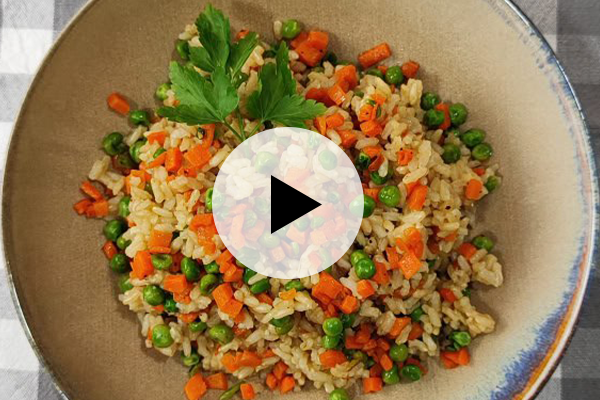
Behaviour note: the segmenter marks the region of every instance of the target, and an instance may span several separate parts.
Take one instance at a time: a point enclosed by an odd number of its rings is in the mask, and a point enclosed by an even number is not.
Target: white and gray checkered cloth
[[[84,4],[87,0],[0,0],[0,156],[4,157],[15,117],[34,73],[51,45],[71,18]],[[538,27],[557,53],[571,80],[586,112],[597,157],[596,162],[600,165],[600,78],[600,0],[516,0],[516,2]],[[577,331],[571,344],[561,364],[538,398],[542,400],[593,400],[600,399],[600,279],[596,273],[591,280]],[[0,339],[0,400],[56,400],[61,399],[49,376],[40,365],[24,334],[12,302],[6,276],[4,259],[0,259]]]

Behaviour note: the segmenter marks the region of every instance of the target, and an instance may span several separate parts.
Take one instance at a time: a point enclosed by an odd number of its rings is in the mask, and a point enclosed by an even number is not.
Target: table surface
[[[0,136],[0,154],[4,157],[15,117],[25,93],[38,66],[48,49],[74,14],[85,4],[86,0],[0,0]],[[566,70],[582,103],[588,119],[597,163],[600,152],[600,23],[600,0],[517,0],[516,2],[538,27],[555,51]],[[61,399],[48,374],[40,365],[24,334],[13,305],[6,276],[4,259],[0,259],[0,357],[0,399],[11,400],[56,400]],[[577,331],[567,352],[558,368],[538,398],[539,400],[596,399],[600,396],[600,316],[597,310],[600,305],[600,277],[595,272],[590,283]]]

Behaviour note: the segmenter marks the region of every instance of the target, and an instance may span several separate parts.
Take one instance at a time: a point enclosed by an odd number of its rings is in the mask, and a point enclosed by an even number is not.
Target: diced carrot
[[[413,189],[407,200],[407,204],[410,209],[414,211],[421,211],[425,203],[428,191],[428,187],[424,185],[419,185]]]
[[[332,368],[339,364],[343,363],[347,361],[346,357],[343,352],[336,350],[327,350],[319,356],[321,365],[327,368]]]
[[[286,233],[286,237],[292,241],[297,243],[301,245],[303,245],[306,243],[307,233],[306,231],[300,231],[293,223]]]
[[[477,179],[471,179],[467,184],[466,188],[465,189],[465,197],[470,200],[479,200],[481,197],[482,193],[483,185],[481,181]]]
[[[367,146],[363,148],[362,151],[363,152],[371,158],[372,158],[380,154],[383,150],[381,147],[382,146]]]
[[[216,130],[216,126],[213,122],[212,124],[209,124],[201,125],[201,127],[204,131],[204,135],[202,138],[202,142],[201,144],[203,148],[207,149],[212,145],[214,144],[216,146],[218,142],[214,142],[214,138]]]
[[[477,249],[473,244],[469,243],[463,243],[458,249],[459,254],[460,254],[468,260],[470,260],[477,251]]]
[[[188,400],[198,400],[202,398],[207,391],[207,385],[204,379],[200,373],[197,373],[191,377],[187,382],[184,388],[184,390]]]
[[[152,132],[147,136],[148,142],[148,143],[152,144],[156,142],[163,146],[167,135],[168,134],[164,131],[157,131],[156,132]]]
[[[389,337],[395,338],[400,335],[403,330],[404,330],[406,326],[410,325],[411,321],[411,317],[403,317],[399,318],[396,318],[396,319],[392,328],[389,333]]]
[[[450,303],[454,303],[457,299],[456,295],[454,293],[451,289],[447,288],[443,288],[439,290],[440,296],[446,301]]]
[[[235,355],[231,353],[227,353],[222,356],[221,360],[221,364],[225,367],[228,372],[232,373],[239,369],[239,365],[237,364]]]
[[[90,205],[86,211],[86,217],[104,217],[108,216],[109,212],[109,207],[108,202],[105,198],[101,200],[96,200]]]
[[[372,98],[376,103],[376,104],[380,106],[384,104],[386,100],[386,97],[377,93],[373,95]]]
[[[409,164],[412,160],[414,156],[414,151],[410,149],[404,149],[399,151],[398,150],[397,156],[398,164],[402,166],[405,166]]]
[[[170,247],[171,244],[172,234],[171,232],[164,232],[153,229],[151,232],[150,238],[148,243],[148,247],[152,249],[152,248],[157,247]]]
[[[234,266],[226,271],[223,275],[223,281],[226,282],[239,282],[242,280],[243,274],[243,269],[239,268],[238,268]]]
[[[275,377],[273,373],[268,373],[266,377],[266,384],[269,389],[274,390],[278,385],[278,381],[276,377]]]
[[[375,118],[375,109],[372,105],[368,104],[364,104],[360,109],[358,117],[359,122],[369,121]]]
[[[355,336],[356,336],[356,340],[359,344],[364,345],[369,341],[371,336],[371,332],[369,328],[366,324],[362,324],[359,329],[359,330]]]
[[[444,122],[437,128],[444,130],[448,129],[451,125],[451,121],[449,111],[449,105],[446,103],[440,103],[435,106],[435,110],[442,111],[444,114]]]
[[[348,349],[362,349],[363,344],[357,342],[355,336],[350,336],[350,335],[345,337],[345,347]]]
[[[414,190],[414,189],[420,185],[419,181],[415,181],[410,183],[405,183],[405,184],[407,191],[407,195],[410,196]]]
[[[390,350],[391,347],[389,342],[384,338],[381,338],[377,339],[377,344],[378,348],[379,348],[386,352]]]
[[[414,61],[409,61],[405,63],[400,67],[403,73],[403,74],[407,79],[414,78],[415,78],[418,72],[420,67],[419,63],[418,63]]]
[[[156,306],[152,307],[157,313],[162,314],[165,310],[164,305],[161,304],[161,305]]]
[[[199,214],[194,216],[189,226],[190,229],[194,232],[198,232],[200,227],[203,227],[214,226],[214,218],[212,213],[208,213],[204,214]]]
[[[365,394],[370,393],[378,392],[378,391],[382,390],[383,384],[383,382],[381,378],[377,377],[370,377],[368,378],[364,378],[363,381],[363,391]]]
[[[351,314],[357,310],[359,304],[358,300],[353,296],[349,295],[345,297],[340,306],[340,310],[345,314]]]
[[[353,89],[358,83],[357,71],[355,65],[348,65],[341,68],[335,72],[335,77],[338,82],[342,82],[342,81],[347,83],[349,89]]]
[[[338,133],[342,140],[342,144],[341,142],[342,147],[346,148],[350,148],[352,146],[356,143],[358,139],[355,133],[351,130],[339,130]]]
[[[198,318],[199,314],[198,312],[189,312],[191,313],[181,314],[179,315],[179,319],[184,322],[189,324],[189,323],[193,322]]]
[[[207,377],[206,381],[208,388],[213,389],[217,389],[224,390],[228,389],[228,385],[227,378],[226,374],[222,372],[219,372],[214,374]]]
[[[343,291],[344,287],[341,283],[334,279],[329,273],[324,272],[320,274],[320,279],[318,285],[323,287],[328,294],[330,298],[334,299]]]
[[[190,304],[191,302],[191,296],[190,298],[188,291],[181,293],[173,293],[173,298],[176,302],[186,304]]]
[[[258,300],[262,303],[268,304],[271,305],[273,304],[273,299],[266,293],[261,293],[256,296]]]
[[[100,191],[90,182],[88,181],[84,181],[81,185],[80,187],[83,192],[95,200],[99,200],[104,199],[104,197]]]
[[[195,168],[201,168],[205,165],[210,161],[211,155],[208,149],[204,148],[200,143],[185,153],[184,157],[189,163],[189,164]]]
[[[447,352],[442,352],[444,358],[451,361],[457,365],[464,366],[468,365],[470,362],[470,355],[467,348],[464,347],[459,350],[455,352],[445,351]]]
[[[147,165],[147,169],[155,168],[164,164],[166,160],[167,155],[166,152],[164,152],[161,154],[149,163]]]
[[[472,169],[475,174],[479,176],[481,176],[485,174],[485,168],[481,167],[477,167]]]
[[[458,233],[456,232],[454,232],[444,237],[443,240],[447,242],[451,242],[455,241],[458,236]]]
[[[242,29],[236,34],[235,38],[236,40],[240,40],[247,36],[250,31],[247,29]]]
[[[382,373],[383,373],[383,369],[380,364],[374,364],[369,370],[369,376],[372,377],[381,377]]]
[[[240,357],[239,364],[240,366],[251,367],[255,368],[261,365],[262,363],[262,359],[256,352],[248,351],[250,350],[245,350],[242,354],[241,359]]]
[[[382,65],[380,65],[376,68],[380,71],[385,75],[388,69],[388,66]]]
[[[224,283],[215,288],[212,293],[214,299],[217,305],[220,309],[228,302],[233,298],[233,291],[231,285],[228,283]]]
[[[346,93],[340,85],[340,84],[336,83],[327,90],[328,97],[332,100],[331,101],[337,105],[340,105],[345,101],[346,97]]]
[[[376,201],[380,201],[378,199],[379,192],[381,191],[381,188],[366,188],[368,189],[363,189],[364,194],[372,198]]]
[[[83,199],[76,203],[75,203],[73,207],[75,211],[76,211],[78,215],[82,215],[86,213],[86,212],[91,205],[92,207],[92,201],[88,199]]]
[[[414,323],[408,337],[408,340],[414,340],[421,337],[424,331],[423,326],[419,323]]]
[[[375,137],[379,135],[383,132],[383,129],[381,125],[375,120],[370,120],[361,123],[360,126],[361,131],[367,136],[370,137]]]
[[[118,253],[118,249],[115,244],[111,241],[108,241],[103,245],[102,250],[107,259],[111,259]]]
[[[181,167],[183,159],[182,153],[179,148],[171,148],[166,152],[165,167],[168,172],[175,172]]]
[[[187,281],[185,275],[181,274],[175,275],[170,275],[164,278],[163,285],[164,290],[174,293],[181,294],[189,292],[191,285]]]
[[[263,352],[262,357],[263,359],[268,358],[275,357],[276,355],[273,351],[272,349],[268,348]]]
[[[391,49],[387,43],[382,43],[358,55],[358,60],[362,67],[366,69],[379,62],[383,61],[391,56]]]
[[[440,359],[443,365],[446,369],[453,369],[459,366],[457,364],[445,356],[447,352],[441,352],[440,357]]]
[[[344,124],[344,118],[341,113],[335,113],[325,118],[327,127],[328,128],[334,129]]]
[[[283,300],[293,300],[295,297],[297,293],[296,289],[289,289],[291,290],[284,291],[279,293],[279,297]]]
[[[376,339],[370,339],[367,343],[363,345],[363,351],[368,351],[373,350],[377,348],[377,343]]]
[[[140,280],[154,273],[154,268],[152,264],[150,252],[146,251],[138,251],[136,254],[132,263],[132,268],[134,276]]]
[[[284,394],[289,392],[294,389],[295,385],[295,381],[293,377],[294,376],[288,375],[282,379],[279,385],[279,389],[281,394]]]
[[[371,279],[377,283],[381,285],[382,284],[387,284],[390,280],[390,278],[385,264],[377,261],[373,262],[375,263],[376,272]]]
[[[375,290],[372,285],[368,280],[360,280],[357,284],[357,291],[360,296],[364,299],[369,297],[374,294],[375,294]]]
[[[387,247],[386,250],[387,257],[390,264],[391,269],[399,269],[400,267],[400,257],[395,247]]]
[[[327,92],[327,89],[321,88],[311,88],[306,92],[305,97],[307,99],[315,100],[316,102],[320,102],[325,104],[329,106],[333,105],[329,96]]]
[[[282,380],[285,375],[288,369],[288,365],[283,362],[284,361],[279,361],[273,368],[273,373],[277,380]]]
[[[295,49],[302,43],[307,40],[309,35],[308,33],[303,31],[304,32],[300,32],[296,38],[290,42],[290,44],[291,48]]]
[[[402,270],[405,279],[409,279],[413,276],[420,270],[421,266],[421,261],[410,251],[403,255],[399,262],[400,269]]]
[[[393,368],[394,364],[393,362],[387,353],[386,353],[382,355],[380,359],[380,364],[385,371],[389,371]]]
[[[130,111],[130,106],[128,102],[124,97],[117,93],[113,93],[108,96],[107,101],[109,107],[116,112],[123,115],[127,115]]]
[[[329,36],[327,32],[317,31],[310,31],[306,40],[307,44],[316,49],[321,51],[326,50],[329,42]]]
[[[325,135],[327,130],[326,116],[318,116],[314,121],[315,126],[321,135]]]
[[[255,392],[253,387],[252,384],[246,383],[244,383],[240,385],[240,392],[243,400],[251,400],[255,398]]]
[[[321,60],[324,56],[325,52],[314,47],[306,40],[298,45],[295,49],[299,56],[300,61],[307,65],[311,67],[318,65]]]

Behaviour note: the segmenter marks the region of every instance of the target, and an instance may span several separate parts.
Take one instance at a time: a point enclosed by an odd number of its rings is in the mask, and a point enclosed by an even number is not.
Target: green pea
[[[137,126],[141,125],[148,126],[150,125],[150,120],[149,116],[147,112],[143,110],[134,110],[129,113],[129,120],[133,125]]]
[[[130,213],[129,209],[129,205],[131,200],[131,196],[125,196],[123,197],[122,197],[118,204],[118,213],[120,217],[126,218]]]
[[[426,112],[424,116],[424,120],[423,120],[425,124],[426,125],[431,128],[436,128],[444,122],[445,116],[443,111],[435,110],[436,109],[431,109]]]
[[[241,259],[245,260],[245,264],[250,267],[254,266],[260,259],[260,255],[258,251],[252,248],[245,246],[240,251],[239,255],[239,259]]]
[[[264,216],[270,213],[270,206],[269,202],[265,199],[261,197],[259,197],[255,199],[254,209],[258,216]]]
[[[220,269],[218,264],[214,261],[213,261],[210,263],[205,265],[204,267],[206,272],[212,274],[219,273],[219,271]]]
[[[176,44],[176,50],[179,55],[181,59],[186,61],[189,60],[190,49],[189,48],[189,44],[187,41],[183,40],[178,40]]]
[[[291,281],[286,283],[285,286],[285,290],[290,290],[294,289],[298,291],[306,289],[300,280],[293,280]]]
[[[431,92],[428,92],[424,93],[421,99],[421,108],[426,111],[433,109],[436,105],[440,103],[441,101],[440,97],[436,94]]]
[[[455,331],[455,332],[450,333],[449,338],[460,347],[464,347],[468,346],[471,342],[471,336],[468,332],[464,331]]]
[[[294,221],[294,225],[299,231],[303,231],[307,229],[309,227],[310,223],[308,217],[304,216]]]
[[[364,92],[358,89],[355,89],[354,91],[354,95],[358,97],[363,98],[364,96]]]
[[[398,66],[393,66],[388,68],[385,74],[385,79],[388,84],[393,85],[397,85],[403,82],[404,78],[401,68]]]
[[[333,170],[337,165],[337,158],[335,154],[331,151],[327,149],[321,151],[318,156],[320,162],[322,166],[325,170]]]
[[[275,330],[278,335],[284,335],[288,333],[294,326],[294,320],[292,315],[290,315],[277,319],[272,319],[269,323],[275,327]]]
[[[339,318],[342,323],[343,327],[343,329],[351,328],[352,327],[354,323],[356,318],[356,313],[351,313],[353,314],[341,314]]]
[[[468,288],[465,288],[462,292],[463,296],[469,297],[470,299],[471,295],[471,289],[467,287]]]
[[[153,254],[151,257],[152,264],[154,268],[165,271],[169,269],[169,268],[172,264],[173,261],[171,256],[167,254]]]
[[[117,168],[126,169],[132,169],[136,167],[137,163],[135,163],[129,154],[125,153],[123,154],[119,154],[116,158],[116,162]]]
[[[379,193],[379,199],[382,203],[388,207],[396,207],[400,202],[400,191],[397,186],[389,185],[391,186],[384,186]]]
[[[131,159],[135,162],[139,164],[141,160],[139,157],[141,147],[145,145],[145,141],[143,140],[138,140],[130,147],[129,152]]]
[[[153,155],[153,157],[154,159],[158,157],[162,154],[166,152],[167,150],[161,147],[162,148],[157,149]]]
[[[340,196],[338,192],[336,191],[329,191],[326,196],[327,201],[333,204],[335,204],[339,202],[340,200]]]
[[[351,265],[355,267],[358,262],[363,259],[369,259],[369,257],[367,253],[363,250],[356,250],[351,253],[350,259]]]
[[[125,239],[123,235],[122,235],[117,239],[116,244],[119,249],[124,250],[131,244],[131,241],[126,239]]]
[[[184,356],[182,353],[182,362],[185,366],[190,367],[197,365],[200,361],[200,356],[196,353],[191,353],[190,356]]]
[[[363,279],[369,279],[374,276],[376,272],[376,268],[374,262],[369,258],[365,258],[358,261],[355,266],[355,272],[358,278]]]
[[[413,365],[405,365],[401,370],[401,374],[403,377],[408,379],[414,382],[420,380],[422,373],[420,369],[417,366]]]
[[[231,328],[224,324],[217,324],[209,329],[208,333],[210,338],[218,342],[223,345],[230,343],[234,338],[234,333]]]
[[[239,71],[232,77],[231,81],[234,87],[237,88],[243,83],[247,81],[249,79],[249,75],[243,72]]]
[[[496,176],[490,176],[484,185],[488,191],[490,193],[497,189],[500,184],[500,179]]]
[[[445,163],[450,164],[457,163],[460,159],[462,154],[460,149],[457,145],[450,143],[446,143],[443,147],[443,152],[442,157]]]
[[[333,349],[337,348],[340,343],[341,337],[340,335],[332,336],[327,335],[323,337],[322,338],[322,346],[326,349]]]
[[[339,318],[333,317],[334,318],[329,318],[324,321],[322,326],[324,331],[326,335],[331,336],[336,336],[341,334],[343,330],[343,326],[342,322]]]
[[[493,247],[494,247],[494,243],[491,239],[486,236],[482,235],[476,237],[472,240],[472,244],[479,249],[484,249],[489,252],[492,251]]]
[[[372,215],[375,209],[376,205],[376,204],[375,200],[371,197],[367,195],[364,195],[364,197],[363,202],[364,200],[363,209],[363,218],[366,218]]]
[[[486,135],[486,131],[479,129],[469,129],[461,135],[461,139],[464,144],[469,148],[473,148],[478,145],[484,142]]]
[[[169,83],[163,83],[157,87],[155,94],[156,98],[162,101],[166,100],[168,97],[168,91],[171,90],[171,84]]]
[[[171,346],[174,342],[174,341],[170,333],[170,329],[166,324],[155,325],[152,331],[152,341],[154,346],[158,348],[165,348]]]
[[[258,294],[263,293],[270,289],[270,283],[268,279],[264,279],[255,283],[250,286],[250,291],[254,294]]]
[[[384,75],[382,71],[376,68],[372,68],[365,71],[366,75],[370,75],[378,77],[382,79],[384,79]]]
[[[375,360],[372,357],[368,357],[364,364],[367,369],[369,369],[376,364]]]
[[[318,216],[311,218],[311,221],[310,225],[312,229],[316,229],[320,227],[325,223],[325,219],[322,217]]]
[[[382,378],[383,382],[387,385],[391,385],[396,384],[400,382],[400,376],[398,372],[398,367],[397,365],[393,365],[392,369],[388,371],[383,370],[382,374]]]
[[[257,154],[254,161],[254,166],[256,170],[260,173],[267,174],[269,173],[277,166],[278,162],[277,157],[271,153],[262,151]]]
[[[415,322],[419,322],[421,318],[424,313],[422,307],[417,307],[410,315],[411,319]]]
[[[205,322],[201,321],[193,321],[195,322],[191,322],[188,326],[190,331],[195,333],[202,332],[207,329],[207,325]]]
[[[431,269],[435,267],[436,261],[437,260],[427,260],[428,268]]]
[[[293,19],[287,19],[289,20],[284,21],[281,28],[281,36],[286,39],[294,39],[301,32],[301,28],[300,24],[297,20]]]
[[[300,255],[300,247],[298,243],[294,242],[292,244],[291,242],[291,247],[293,255],[296,257]]]
[[[392,360],[396,362],[403,362],[408,358],[409,354],[409,350],[406,344],[395,344],[393,345],[392,345],[389,351],[389,355]]]
[[[329,62],[334,66],[336,66],[338,63],[338,59],[337,55],[333,52],[332,51],[328,51],[325,56],[323,60],[323,62]]]
[[[184,257],[181,261],[181,270],[184,274],[188,282],[195,282],[199,280],[201,271],[198,262],[188,257]]]
[[[245,382],[240,381],[225,391],[219,396],[219,400],[229,400],[235,396],[240,390],[241,384]]]
[[[103,232],[106,238],[111,241],[115,241],[127,230],[127,226],[124,221],[119,219],[115,219],[107,222],[104,227]]]
[[[172,296],[167,296],[164,302],[164,307],[166,311],[172,314],[176,314],[178,312],[178,308],[177,303],[173,298]]]
[[[250,229],[255,226],[258,221],[258,216],[253,210],[249,209],[245,211],[244,216],[244,221],[243,228],[246,229]]]
[[[149,305],[153,306],[157,306],[163,304],[165,299],[165,293],[161,288],[156,285],[148,285],[143,290],[143,298]]]
[[[216,275],[212,274],[205,274],[200,280],[199,287],[202,294],[206,295],[211,293],[217,285],[219,283],[219,279]]]
[[[456,138],[460,139],[462,134],[461,133],[459,129],[455,127],[452,127],[450,128],[444,132],[447,137],[450,138],[454,136]]]
[[[350,397],[345,389],[341,388],[340,388],[333,390],[329,395],[329,400],[350,400]]]
[[[492,157],[493,153],[493,150],[491,146],[487,143],[482,143],[475,146],[472,150],[472,154],[471,154],[473,158],[479,161],[485,161]]]
[[[125,273],[121,274],[118,279],[118,284],[119,290],[123,293],[127,292],[129,290],[133,289],[133,285],[130,282],[129,278],[129,274]]]
[[[269,249],[272,249],[277,247],[280,243],[280,238],[268,232],[264,232],[260,237],[259,239],[259,243],[263,246]]]
[[[361,171],[367,169],[371,163],[371,159],[368,155],[361,151],[355,160],[355,165],[357,169]]]
[[[379,171],[374,171],[370,173],[370,177],[373,182],[377,185],[382,185],[386,183],[391,175],[388,171],[388,174],[382,177],[378,172]]]
[[[212,201],[214,189],[213,188],[210,188],[206,191],[205,196],[205,210],[208,212],[212,212],[213,208],[213,201]]]
[[[247,284],[253,276],[254,276],[258,273],[253,270],[249,268],[247,268],[244,270],[243,277],[243,281]]]
[[[118,132],[113,132],[104,137],[102,141],[102,145],[104,152],[110,156],[114,156],[123,153],[127,151],[127,145],[123,141],[123,135]]]
[[[451,122],[454,126],[459,126],[465,123],[467,119],[468,115],[468,110],[463,104],[459,103],[455,103],[449,107],[449,111]]]

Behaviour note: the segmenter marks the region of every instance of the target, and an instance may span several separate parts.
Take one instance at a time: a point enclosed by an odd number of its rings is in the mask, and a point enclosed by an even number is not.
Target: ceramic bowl
[[[468,125],[486,128],[504,177],[503,187],[480,206],[476,232],[492,232],[505,270],[505,283],[501,288],[477,293],[473,302],[498,320],[496,332],[475,341],[471,366],[448,371],[431,364],[431,371],[420,383],[390,387],[370,398],[377,400],[392,396],[415,399],[516,399],[533,397],[559,360],[573,330],[582,300],[595,248],[597,195],[596,176],[586,126],[576,97],[547,43],[515,6],[505,1],[465,0],[443,3],[435,0],[287,1],[213,0],[230,16],[233,29],[250,28],[270,38],[273,19],[297,18],[306,25],[330,31],[333,49],[343,58],[354,59],[360,51],[384,40],[392,45],[395,61],[418,60],[423,67],[420,73],[425,85],[451,101],[466,103],[470,112]],[[143,107],[154,106],[154,88],[167,78],[167,63],[172,59],[175,37],[202,11],[204,1],[174,0],[95,0],[86,6],[53,48],[34,81],[14,129],[9,152],[3,194],[3,228],[5,252],[17,300],[32,343],[66,395],[73,400],[184,398],[182,388],[188,376],[177,360],[169,360],[144,348],[137,319],[116,300],[116,286],[100,250],[102,222],[76,217],[71,205],[80,198],[78,185],[100,153],[98,143],[106,133],[126,128],[124,120],[106,109],[105,96],[114,91],[125,93]],[[288,396],[289,400],[305,398],[312,392],[325,399],[325,393],[305,391]]]

